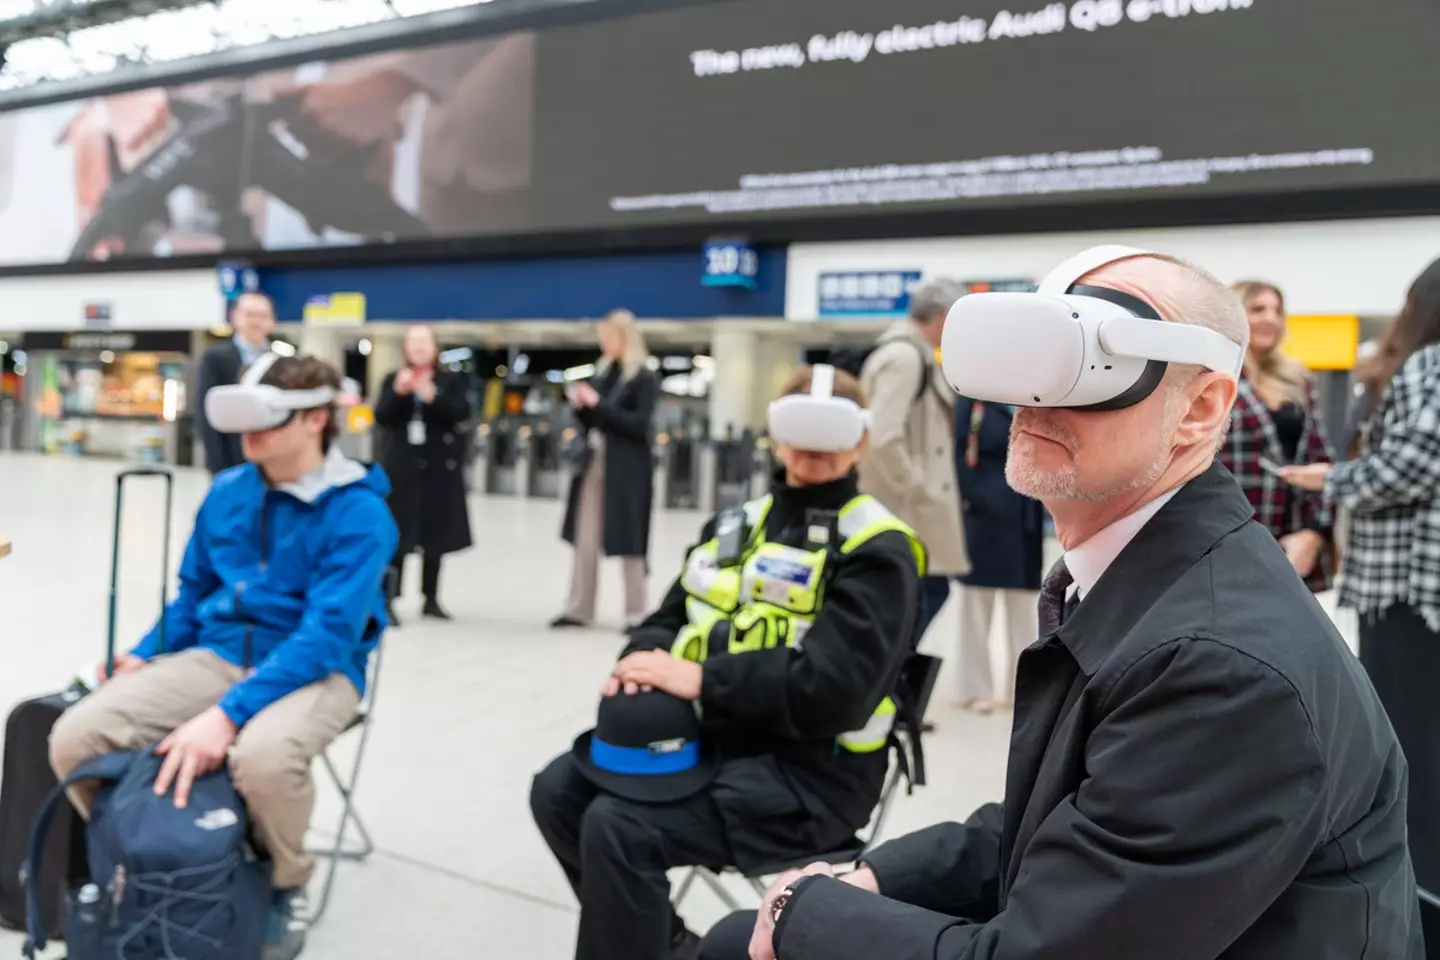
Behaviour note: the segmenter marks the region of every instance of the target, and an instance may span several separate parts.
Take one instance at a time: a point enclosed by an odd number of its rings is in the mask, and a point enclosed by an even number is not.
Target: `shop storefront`
[[[187,384],[190,380],[194,334],[189,331],[112,331],[28,332],[21,342],[26,376],[20,379],[20,448],[54,454],[107,457],[154,462],[189,462],[190,431],[187,410]]]

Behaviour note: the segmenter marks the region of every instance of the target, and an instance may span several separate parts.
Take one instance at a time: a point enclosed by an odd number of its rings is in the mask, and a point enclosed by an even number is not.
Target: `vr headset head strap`
[[[1238,378],[1243,366],[1244,351],[1227,338],[1213,330],[1175,322],[1161,337],[1150,336],[1144,321],[1165,321],[1158,311],[1149,303],[1135,296],[1108,288],[1078,283],[1080,279],[1108,264],[1139,256],[1154,256],[1150,251],[1119,245],[1101,245],[1082,252],[1059,265],[1045,278],[1037,292],[1059,295],[1067,294],[1105,300],[1122,307],[1141,321],[1111,320],[1101,330],[1101,344],[1109,352],[1120,355],[1144,357],[1149,361],[1145,376],[1132,389],[1108,402],[1096,405],[1095,409],[1122,408],[1149,394],[1164,372],[1166,363],[1199,363],[1216,372],[1230,372]]]
[[[812,367],[811,385],[810,394],[818,398],[831,398],[834,394],[835,369],[832,365],[824,364],[817,364]]]
[[[1148,250],[1113,244],[1093,247],[1073,256],[1052,269],[1040,283],[1036,293],[1055,295],[1071,294],[1075,285],[1080,279],[1097,270],[1114,262],[1135,257],[1152,255]]]
[[[271,351],[267,351],[248,368],[240,381],[241,386],[259,386],[264,376],[279,358],[279,355]]]

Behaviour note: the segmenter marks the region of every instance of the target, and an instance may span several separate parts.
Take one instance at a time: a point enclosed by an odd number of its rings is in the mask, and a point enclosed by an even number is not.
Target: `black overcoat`
[[[652,445],[654,441],[653,417],[660,390],[658,378],[648,370],[642,370],[629,380],[622,380],[618,366],[612,366],[591,383],[602,398],[596,406],[575,411],[583,428],[599,430],[604,436],[604,474],[603,551],[607,556],[642,557],[647,556],[653,499],[654,463]],[[573,545],[581,485],[594,453],[587,448],[571,483],[561,536]]]
[[[1024,590],[1039,590],[1043,573],[1043,531],[1044,509],[1039,502],[1019,494],[1010,487],[1005,476],[1012,412],[1005,404],[983,403],[975,438],[978,442],[978,463],[973,467],[966,462],[966,449],[975,425],[971,417],[977,403],[967,398],[956,397],[956,475],[962,502],[962,518],[971,568],[970,574],[957,579],[963,584],[976,587]]]
[[[466,436],[465,427],[472,414],[463,374],[438,370],[435,376],[436,394],[433,402],[425,405],[412,395],[402,396],[394,390],[394,372],[384,379],[374,413],[380,442],[379,459],[389,477],[392,489],[388,501],[400,532],[400,554],[422,549],[427,555],[440,555],[465,549],[472,545],[463,469],[465,461]],[[418,445],[409,443],[410,421],[417,417],[425,423],[425,443]]]
[[[205,452],[205,466],[212,475],[245,462],[241,435],[221,433],[211,427],[205,412],[205,397],[213,387],[238,384],[243,363],[240,350],[232,339],[213,345],[205,350],[200,360],[195,411],[195,428]]]
[[[782,913],[775,944],[783,960],[1281,960],[1423,960],[1417,891],[1407,845],[1407,763],[1379,700],[1361,667],[1227,470],[1217,465],[1180,490],[1136,535],[1059,628],[1020,655],[1005,803],[986,807],[965,823],[939,824],[890,841],[864,855],[884,898],[827,877],[801,881]]]

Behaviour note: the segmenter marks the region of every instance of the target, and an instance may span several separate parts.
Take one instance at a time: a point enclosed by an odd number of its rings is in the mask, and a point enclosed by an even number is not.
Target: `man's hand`
[[[649,650],[631,654],[620,661],[614,671],[614,675],[625,688],[627,694],[634,694],[637,688],[650,687],[662,690],[678,698],[689,701],[698,700],[702,691],[703,669],[700,664],[676,658],[664,650]]]
[[[1326,463],[1311,464],[1294,466],[1286,466],[1281,469],[1281,478],[1290,484],[1304,490],[1315,492],[1323,490],[1326,478],[1333,465]]]
[[[834,869],[832,865],[818,861],[800,870],[793,870],[781,875],[767,891],[758,914],[749,949],[750,960],[777,960],[773,943],[775,925],[772,918],[774,901],[785,888],[803,877],[816,875],[834,877]]]
[[[414,388],[415,395],[423,402],[428,404],[434,401],[436,394],[436,387],[432,375],[427,371],[416,378]]]
[[[1314,570],[1319,560],[1320,554],[1325,545],[1325,539],[1316,531],[1307,529],[1281,537],[1279,542],[1297,573],[1302,577],[1308,577]]]
[[[175,790],[174,803],[178,810],[187,807],[190,790],[194,780],[216,770],[224,763],[228,750],[236,740],[238,729],[225,713],[217,706],[208,709],[173,732],[156,749],[156,754],[166,757],[155,783],[154,789],[156,796],[163,796],[169,789],[173,780]]]
[[[102,687],[109,679],[138,671],[146,665],[147,661],[130,654],[121,654],[116,656],[112,673],[107,677],[106,670],[106,664],[103,660],[96,668],[96,689]]]
[[[411,394],[415,390],[417,379],[414,370],[409,367],[403,367],[397,373],[394,379],[394,388],[396,393],[403,396]]]

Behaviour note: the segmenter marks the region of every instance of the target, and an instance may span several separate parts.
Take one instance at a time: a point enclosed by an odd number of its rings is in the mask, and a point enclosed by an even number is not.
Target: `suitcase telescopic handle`
[[[160,585],[160,608],[158,654],[166,652],[166,641],[169,569],[174,477],[170,470],[159,467],[141,465],[121,470],[116,477],[114,524],[107,632],[106,677],[113,675],[115,656],[122,511],[126,480],[148,477],[162,478],[165,483],[164,534],[162,540],[162,573]]]

